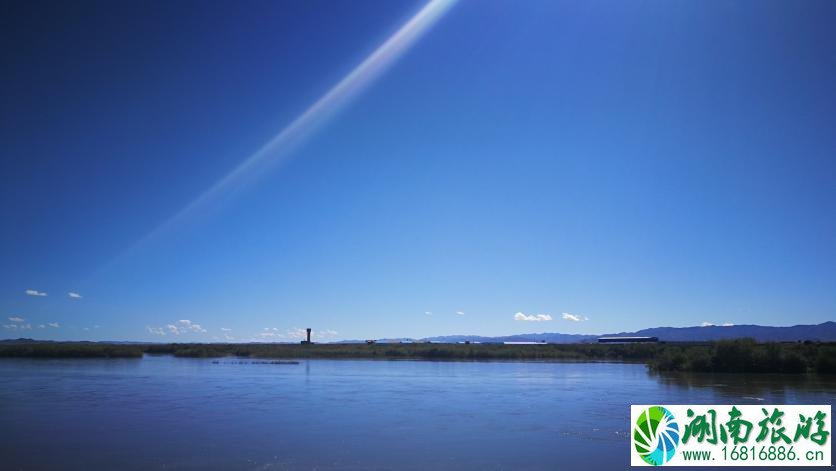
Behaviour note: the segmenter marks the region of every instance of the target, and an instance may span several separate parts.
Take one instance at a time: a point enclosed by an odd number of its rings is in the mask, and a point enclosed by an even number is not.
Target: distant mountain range
[[[621,333],[617,335],[657,336],[660,340],[673,341],[702,341],[741,338],[753,338],[758,341],[796,341],[803,340],[836,341],[836,322],[830,321],[815,325],[798,325],[786,327],[779,327],[752,325],[715,326],[688,327],[680,328],[664,327],[644,329],[633,333]]]
[[[786,327],[778,327],[754,325],[672,327],[662,327],[650,328],[632,332],[598,335],[587,335],[552,333],[538,333],[491,337],[464,335],[430,337],[422,340],[443,343],[452,343],[466,341],[488,343],[494,342],[543,341],[550,343],[572,343],[595,342],[600,336],[643,336],[658,337],[660,341],[684,342],[691,341],[708,341],[741,338],[753,338],[758,341],[801,341],[805,340],[824,341],[836,341],[836,322],[830,321],[816,325],[798,325]]]

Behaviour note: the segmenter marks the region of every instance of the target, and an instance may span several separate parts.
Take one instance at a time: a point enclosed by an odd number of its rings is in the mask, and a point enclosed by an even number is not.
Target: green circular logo
[[[644,410],[639,416],[633,429],[633,446],[640,457],[647,463],[654,466],[659,466],[667,463],[673,457],[679,442],[680,434],[678,425],[672,413],[666,408],[659,406],[652,406]]]

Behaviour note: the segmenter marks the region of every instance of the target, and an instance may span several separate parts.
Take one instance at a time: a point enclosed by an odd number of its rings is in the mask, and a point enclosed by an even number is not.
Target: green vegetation
[[[663,344],[664,348],[647,362],[650,368],[657,371],[678,371],[732,373],[787,373],[796,374],[812,372],[823,374],[836,374],[836,343],[805,342],[789,343],[758,343],[750,339],[737,339],[720,341],[704,344]]]
[[[318,344],[310,345],[288,344],[135,344],[126,345],[84,342],[0,342],[0,357],[60,358],[138,358],[145,354],[166,354],[181,357],[207,358],[231,356],[241,357],[285,359],[319,358],[340,359],[506,360],[561,361],[609,361],[646,363],[652,371],[668,371],[771,373],[813,373],[836,374],[836,343],[760,343],[747,339],[707,343],[613,344],[557,344],[535,345],[469,344]]]
[[[144,345],[103,344],[90,342],[12,342],[8,341],[0,343],[0,357],[37,358],[142,358],[144,351]]]
[[[269,358],[320,358],[343,359],[351,358],[388,359],[467,360],[531,360],[554,361],[623,361],[642,362],[652,357],[658,349],[657,345],[643,344],[623,345],[570,344],[524,345],[480,344],[432,344],[424,343],[402,344],[389,344],[382,343],[373,345],[359,344],[318,344],[310,345],[288,344],[172,344],[148,346],[146,353],[170,354],[186,357],[212,357],[231,356]]]

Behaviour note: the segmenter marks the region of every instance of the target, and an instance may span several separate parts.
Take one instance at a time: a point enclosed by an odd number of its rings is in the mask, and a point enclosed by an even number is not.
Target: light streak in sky
[[[260,148],[194,200],[134,244],[124,255],[179,224],[199,209],[209,207],[223,196],[228,198],[254,180],[287,158],[298,145],[382,74],[455,4],[457,0],[431,0],[345,77]]]

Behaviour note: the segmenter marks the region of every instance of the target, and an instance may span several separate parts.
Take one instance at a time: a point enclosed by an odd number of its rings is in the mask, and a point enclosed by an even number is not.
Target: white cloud
[[[298,328],[294,328],[287,331],[287,336],[291,338],[301,339],[305,339],[307,335],[307,333],[305,329]]]
[[[279,329],[274,327],[273,328],[265,327],[262,332],[254,335],[263,339],[285,339],[287,336],[279,332]]]
[[[327,330],[318,331],[317,333],[318,337],[326,339],[330,339],[336,337],[338,334],[338,332],[334,330],[327,329]]]
[[[456,311],[456,314],[462,316],[463,316],[466,314],[462,311]]]
[[[312,340],[321,339],[323,340],[332,339],[338,335],[338,331],[327,329],[321,330],[312,330],[311,334]],[[306,329],[296,328],[288,330],[285,336],[286,337],[297,339],[307,339],[307,333]]]
[[[39,290],[31,289],[27,289],[24,293],[30,296],[37,296],[42,297],[47,296],[47,293],[38,291]]]
[[[39,327],[37,328],[42,329],[46,327],[44,324],[41,324],[37,326]]]
[[[31,330],[32,328],[31,324],[5,324],[4,323],[3,328],[10,330]]]
[[[8,317],[8,319],[9,321],[17,323],[21,323],[25,321],[25,319],[17,316],[12,316],[14,317]]]
[[[51,323],[47,323],[47,326],[54,328],[59,328],[60,326],[58,322],[53,322]]]
[[[179,320],[176,329],[181,333],[206,333],[207,331],[199,324],[194,323],[189,320]]]
[[[726,322],[721,324],[715,324],[711,322],[705,321],[701,322],[701,327],[715,326],[719,326],[726,327],[734,326],[735,324],[730,322]]]
[[[222,328],[224,327],[220,328],[221,331],[228,332],[232,330],[233,329],[227,328]]]
[[[433,313],[429,311],[425,311],[424,314],[428,316],[432,316],[433,314]]]
[[[68,297],[74,299],[81,299],[83,296],[75,292],[68,292]]]
[[[565,320],[573,322],[581,322],[588,319],[581,316],[565,312],[563,313],[562,314],[562,319]]]
[[[255,340],[261,339],[262,340],[270,339],[279,340],[303,340],[307,338],[307,334],[306,329],[298,328],[287,329],[284,333],[280,332],[278,328],[272,328],[266,327],[260,332],[253,335]],[[312,330],[312,340],[324,340],[333,339],[338,336],[338,332],[330,329],[323,330]]]
[[[518,321],[539,322],[545,321],[549,321],[553,320],[551,315],[545,314],[527,315],[521,312],[519,312],[514,315],[514,320]]]
[[[148,332],[155,335],[164,336],[166,335],[164,330],[160,327],[153,327],[149,326],[145,328]]]
[[[170,334],[177,335],[191,333],[205,333],[208,331],[198,324],[186,319],[180,320],[175,324],[167,324],[165,328]],[[158,332],[163,330],[163,328],[148,328],[153,329],[148,331],[159,335]]]

